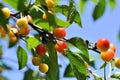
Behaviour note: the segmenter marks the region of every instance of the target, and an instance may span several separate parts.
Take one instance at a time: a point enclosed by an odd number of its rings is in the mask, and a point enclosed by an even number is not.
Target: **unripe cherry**
[[[54,36],[57,38],[64,38],[66,36],[66,32],[65,28],[57,27],[59,28],[55,28],[53,32]]]
[[[41,62],[41,59],[38,57],[32,57],[32,64],[35,66],[39,66]]]
[[[22,18],[18,19],[16,23],[17,25],[20,29],[24,29],[24,28],[28,27],[28,22],[25,18]]]
[[[39,44],[38,46],[37,44],[36,50],[36,54],[39,56],[44,56],[46,53],[46,46],[43,44]]]
[[[107,51],[109,49],[110,45],[109,39],[108,41],[106,38],[101,38],[97,41],[96,46],[101,52]]]
[[[11,11],[7,8],[2,8],[2,10],[1,10],[4,15],[6,19],[10,17],[10,15]]]
[[[120,68],[120,58],[115,58],[114,60],[116,61],[114,62],[116,67],[119,68]]]
[[[43,73],[44,73],[48,72],[49,68],[47,64],[43,63],[42,62],[39,66],[39,70]]]

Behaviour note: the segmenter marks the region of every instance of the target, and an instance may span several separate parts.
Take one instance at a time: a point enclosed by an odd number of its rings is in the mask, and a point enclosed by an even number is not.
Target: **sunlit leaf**
[[[72,69],[70,64],[68,64],[66,68],[64,73],[64,77],[75,77],[75,76]]]
[[[120,80],[120,72],[117,72],[113,74],[112,73],[111,78],[114,78]]]
[[[110,2],[108,2],[110,6],[111,10],[114,10],[115,7],[117,2],[115,1],[117,0],[107,0]]]
[[[68,5],[56,5],[54,9],[56,12],[59,12],[66,16],[67,16],[69,7]]]
[[[93,3],[97,4],[98,2],[98,0],[92,0]]]
[[[68,10],[67,21],[72,24],[73,22],[77,23],[80,27],[82,27],[81,18],[79,13],[76,9],[75,4],[72,2],[70,2],[70,5]]]
[[[85,5],[87,1],[88,0],[80,0],[80,12],[83,13],[84,11]]]
[[[34,2],[35,5],[40,5],[40,0],[35,0],[35,4]]]
[[[98,4],[96,5],[94,10],[93,13],[93,19],[96,20],[102,16],[105,10],[106,6],[106,0],[99,0]]]
[[[11,0],[13,1],[9,0],[2,0],[11,6],[15,9],[17,10],[18,2],[20,0]]]
[[[69,22],[64,21],[58,18],[56,18],[57,24],[58,26],[67,27],[70,25]]]
[[[39,43],[39,41],[34,37],[29,37],[25,39],[27,43],[26,46],[27,44],[27,49],[30,50],[32,48],[36,47]]]
[[[103,78],[101,78],[97,77],[99,78],[94,78],[94,80],[103,80]]]
[[[85,80],[87,75],[87,71],[85,66],[84,63],[84,62],[80,55],[74,53],[68,50],[66,52],[67,56],[70,61],[70,64],[77,79],[80,80]]]
[[[89,56],[87,47],[86,43],[82,38],[78,37],[74,37],[68,40],[68,42],[69,42],[79,49],[83,55],[85,55],[89,60]]]
[[[72,3],[71,6],[65,5],[57,5],[55,6],[55,10],[56,12],[60,12],[61,13],[67,17],[67,21],[72,24],[74,22],[80,26],[81,27],[82,27],[81,18],[79,13],[76,9],[75,4]]]
[[[19,46],[17,50],[17,55],[19,67],[19,69],[21,69],[25,67],[27,63],[27,59],[28,59],[27,53],[23,48]]]

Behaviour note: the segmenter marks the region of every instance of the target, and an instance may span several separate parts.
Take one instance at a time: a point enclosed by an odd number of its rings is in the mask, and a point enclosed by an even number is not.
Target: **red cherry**
[[[68,48],[67,43],[63,41],[58,41],[56,45],[55,44],[55,48],[58,52],[62,53],[66,52],[64,50]]]
[[[53,33],[56,38],[63,38],[67,35],[66,34],[65,28],[58,27],[60,28],[55,28]]]
[[[46,46],[43,44],[39,44],[36,48],[36,54],[40,56],[44,56],[46,53]]]
[[[96,46],[99,50],[103,52],[108,50],[110,46],[110,44],[109,40],[108,40],[105,38],[101,38],[97,41]]]

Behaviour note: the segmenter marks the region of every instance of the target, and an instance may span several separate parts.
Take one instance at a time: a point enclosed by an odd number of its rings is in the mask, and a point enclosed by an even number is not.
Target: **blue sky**
[[[88,40],[92,42],[96,42],[99,38],[104,37],[109,39],[111,43],[114,43],[115,44],[117,48],[116,57],[120,57],[120,42],[118,40],[118,32],[120,29],[120,0],[117,0],[118,3],[117,4],[114,10],[115,11],[111,11],[110,7],[107,5],[105,13],[101,18],[96,21],[93,20],[92,16],[92,12],[95,5],[95,4],[90,1],[87,2],[84,13],[82,14],[81,15],[82,22],[83,26],[83,28],[79,28],[78,25],[74,24],[71,25],[67,30],[67,36],[68,38],[77,36],[81,37],[86,40]],[[21,74],[27,69],[20,70],[22,71],[17,70],[17,64],[12,63],[14,62],[6,61],[6,63],[10,63],[8,64],[14,68],[14,71],[8,71],[10,72],[5,71],[3,72],[4,76],[9,77],[7,78],[11,78],[8,80],[22,80],[23,75]],[[4,42],[0,44],[5,44],[4,49],[4,53],[3,57],[7,57],[12,59],[13,56],[14,58],[14,59],[16,62],[17,58],[15,54],[15,49],[11,49],[7,50],[6,46],[7,48],[6,42],[2,41]],[[103,62],[100,59],[96,61],[96,66],[99,67]],[[59,62],[64,64],[68,64],[68,60],[67,62],[59,61]],[[96,53],[93,54],[98,57],[100,56]],[[98,64],[99,60],[102,63],[100,64]],[[103,72],[101,71],[99,72],[97,72],[101,74]],[[60,79],[61,80],[68,80],[67,79],[62,79],[64,78]],[[61,71],[63,72],[63,68]],[[120,71],[120,70],[116,69],[116,70]],[[61,73],[61,77],[63,76]],[[28,57],[31,58],[31,56]],[[62,67],[65,68],[65,66]],[[71,80],[73,80],[72,78]]]

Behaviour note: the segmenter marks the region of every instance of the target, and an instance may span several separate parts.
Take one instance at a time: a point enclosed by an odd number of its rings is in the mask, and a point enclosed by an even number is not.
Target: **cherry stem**
[[[86,40],[86,45],[87,43],[88,50],[92,50],[100,54],[100,52],[96,47],[96,43],[93,45],[92,46],[88,40]]]
[[[106,80],[106,66],[104,66],[104,80]],[[106,62],[105,61],[105,63],[106,63]]]

